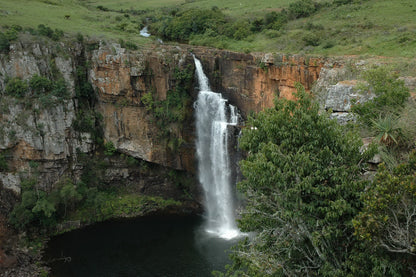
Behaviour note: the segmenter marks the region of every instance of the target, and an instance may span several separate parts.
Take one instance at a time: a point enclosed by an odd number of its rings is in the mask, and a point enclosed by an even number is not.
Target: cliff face
[[[176,170],[184,170],[191,173],[196,171],[194,153],[194,129],[192,104],[196,96],[197,84],[193,80],[187,88],[186,104],[180,121],[175,119],[168,122],[161,114],[168,113],[169,98],[181,84],[178,73],[194,70],[192,53],[201,60],[214,90],[220,92],[246,116],[251,111],[257,112],[273,105],[273,99],[277,96],[291,98],[296,82],[300,82],[307,90],[311,89],[313,82],[317,80],[325,61],[295,56],[282,56],[267,54],[244,54],[197,47],[192,49],[188,46],[161,46],[130,52],[116,44],[95,43],[83,45],[79,43],[55,43],[45,44],[30,42],[20,42],[11,46],[10,54],[0,56],[0,87],[2,94],[0,124],[0,148],[7,161],[8,169],[0,171],[0,181],[3,187],[20,193],[21,176],[30,175],[34,161],[38,164],[42,177],[42,185],[45,189],[52,188],[56,182],[66,176],[77,179],[83,172],[80,155],[92,155],[98,147],[90,130],[76,130],[73,122],[85,119],[76,89],[80,86],[79,67],[88,67],[84,78],[92,84],[98,96],[92,108],[103,117],[99,123],[102,129],[104,142],[111,142],[120,153]],[[46,104],[38,100],[21,100],[8,96],[4,92],[8,78],[18,77],[27,80],[36,75],[51,77],[58,75],[64,78],[71,97],[61,102],[54,98]],[[151,104],[143,100],[150,94]]]
[[[210,77],[212,87],[216,91],[222,92],[231,103],[235,105],[246,115],[250,112],[258,112],[262,110],[273,106],[273,101],[276,96],[289,99],[293,98],[292,93],[296,91],[295,87],[296,83],[302,84],[308,92],[310,91],[314,82],[318,80],[320,71],[325,62],[323,59],[313,58],[307,58],[300,56],[291,56],[267,54],[245,54],[226,51],[210,50],[203,48],[196,48],[194,51],[197,57],[201,59],[205,69]]]
[[[38,44],[28,44],[20,43],[14,45],[8,55],[1,55],[0,60],[0,87],[2,91],[0,123],[0,149],[7,159],[8,169],[0,173],[0,182],[4,188],[9,188],[20,194],[21,172],[30,172],[29,161],[42,161],[43,185],[46,187],[50,186],[60,178],[65,171],[70,170],[70,163],[75,157],[76,148],[81,153],[88,153],[94,148],[89,133],[76,134],[71,127],[76,113],[76,102],[72,100],[56,101],[52,99],[49,107],[45,108],[40,102],[29,100],[25,101],[4,95],[7,78],[18,77],[24,79],[29,79],[36,75],[51,75],[54,69],[58,70],[66,82],[70,95],[74,96],[74,79],[73,74],[75,66],[75,57],[79,54],[79,49],[70,47],[64,50],[73,55],[58,56],[54,49]]]
[[[169,92],[175,89],[176,80],[174,74],[175,70],[182,70],[191,63],[190,58],[186,51],[179,48],[171,48],[154,50],[148,49],[138,52],[130,53],[116,45],[109,47],[101,46],[97,51],[93,51],[91,58],[90,80],[97,89],[99,97],[99,105],[98,110],[103,114],[104,132],[105,140],[112,141],[118,150],[129,155],[151,162],[182,170],[194,171],[193,142],[193,126],[192,121],[181,124],[171,124],[167,127],[174,137],[182,142],[181,146],[173,152],[169,147],[167,138],[161,138],[161,130],[155,123],[155,119],[143,103],[142,98],[144,94],[151,93],[154,101],[165,101]],[[191,90],[188,97],[193,98]]]

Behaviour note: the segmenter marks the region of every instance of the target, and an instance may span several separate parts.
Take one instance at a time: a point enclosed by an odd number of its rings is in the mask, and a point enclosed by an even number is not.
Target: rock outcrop
[[[172,124],[168,127],[182,143],[181,147],[174,154],[169,148],[167,139],[160,137],[161,130],[155,123],[155,119],[141,100],[142,96],[147,93],[151,93],[154,100],[159,101],[166,100],[167,94],[175,88],[175,70],[182,70],[191,63],[191,58],[187,51],[178,47],[168,47],[164,49],[146,49],[139,52],[129,52],[115,44],[108,46],[103,45],[97,50],[92,52],[91,61],[90,78],[91,82],[98,92],[99,98],[98,110],[103,114],[104,132],[104,138],[114,144],[119,151],[141,159],[177,169],[194,172],[193,139],[193,125],[191,121],[178,126]],[[193,92],[189,92],[191,99]]]
[[[253,54],[246,54],[202,48],[194,48],[193,51],[198,58],[200,58],[206,72],[210,79],[213,89],[222,93],[230,102],[238,107],[245,116],[252,112],[258,112],[262,110],[273,106],[273,101],[276,97],[293,98],[292,93],[296,91],[295,84],[299,83],[303,85],[307,91],[310,91],[313,85],[318,79],[321,69],[325,62],[322,58],[309,58],[301,56],[289,56],[257,53]]]

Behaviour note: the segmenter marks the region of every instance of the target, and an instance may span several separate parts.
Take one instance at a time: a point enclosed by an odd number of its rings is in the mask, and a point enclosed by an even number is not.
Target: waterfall
[[[206,219],[206,231],[222,238],[227,239],[231,239],[238,236],[240,233],[236,225],[234,214],[234,199],[232,191],[231,182],[232,168],[231,170],[228,149],[228,131],[230,125],[237,125],[238,121],[238,113],[236,107],[228,104],[226,99],[222,98],[222,94],[211,91],[209,86],[208,79],[204,73],[200,61],[194,57],[200,90],[195,105],[196,125],[197,137],[196,144],[198,163],[199,180],[203,187],[205,195]]]

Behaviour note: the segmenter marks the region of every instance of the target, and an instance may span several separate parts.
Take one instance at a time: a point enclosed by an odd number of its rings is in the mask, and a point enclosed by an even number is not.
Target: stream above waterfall
[[[81,276],[96,277],[111,276],[135,276],[146,277],[167,276],[189,277],[198,276],[212,276],[211,271],[223,271],[226,264],[230,263],[228,256],[230,248],[237,240],[224,240],[206,233],[203,229],[203,221],[200,217],[188,216],[184,217],[176,216],[152,216],[148,217],[104,222],[86,228],[69,232],[58,236],[52,237],[47,246],[45,258],[52,270],[51,277]]]

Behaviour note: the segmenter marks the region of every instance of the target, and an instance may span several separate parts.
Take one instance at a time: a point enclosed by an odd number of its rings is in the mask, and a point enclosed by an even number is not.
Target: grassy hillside
[[[215,0],[78,0],[0,0],[0,25],[5,33],[8,26],[16,24],[26,28],[35,28],[41,23],[53,29],[60,29],[69,34],[81,33],[95,38],[123,39],[134,43],[139,46],[149,44],[157,37],[144,38],[139,35],[140,29],[149,23],[153,34],[157,34],[167,43],[170,37],[165,32],[166,26],[180,20],[181,16],[194,16],[184,12],[191,9],[203,9],[203,13],[214,10],[216,18],[223,20],[214,27],[210,25],[200,30],[175,39],[189,44],[204,45],[247,52],[260,51],[332,55],[376,55],[398,57],[416,57],[416,3],[412,0],[315,0],[313,10],[309,10],[307,15],[291,14],[291,4],[302,1],[307,2],[313,0],[229,0],[225,1]],[[282,23],[266,26],[270,16],[284,14],[288,17]]]

